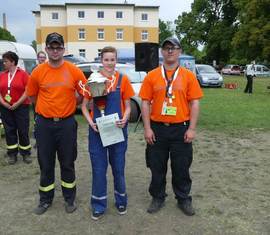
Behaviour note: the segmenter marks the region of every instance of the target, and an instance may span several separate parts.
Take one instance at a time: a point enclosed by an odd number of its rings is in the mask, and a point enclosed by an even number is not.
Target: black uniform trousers
[[[19,151],[22,156],[29,155],[31,154],[31,148],[29,136],[29,105],[21,105],[14,110],[10,110],[2,106],[0,106],[1,112],[1,116],[5,131],[6,142],[7,146],[7,152],[8,156],[17,156],[18,152]]]
[[[72,116],[62,119],[45,118],[37,114],[36,119],[36,135],[38,158],[41,173],[40,178],[40,184],[39,191],[41,203],[50,203],[53,201],[55,185],[54,186],[55,176],[55,165],[56,155],[57,153],[61,174],[61,183],[62,191],[65,201],[69,203],[73,203],[75,199],[76,193],[75,172],[74,163],[77,157],[77,123],[74,117]]]
[[[247,82],[246,87],[244,91],[246,93],[252,93],[253,89],[253,77],[254,76],[250,75],[245,76],[247,77]]]
[[[171,164],[172,180],[172,184],[173,190],[175,194],[176,199],[180,202],[187,200],[191,200],[191,196],[189,196],[191,188],[192,181],[190,177],[189,171],[192,161],[193,156],[192,143],[184,143],[184,134],[188,128],[188,122],[176,124],[172,124],[167,126],[162,123],[151,122],[151,127],[155,135],[156,141],[153,145],[147,145],[146,152],[146,161],[147,167],[151,169],[152,177],[151,182],[149,188],[149,192],[152,197],[164,201],[166,196],[166,179],[168,159],[170,158]]]

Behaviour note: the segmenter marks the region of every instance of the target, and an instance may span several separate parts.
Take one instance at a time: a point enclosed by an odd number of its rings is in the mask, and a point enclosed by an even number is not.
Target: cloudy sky
[[[32,13],[33,10],[39,10],[39,3],[53,2],[55,3],[59,2],[63,2],[63,0],[46,1],[42,0],[0,0],[0,26],[3,27],[2,18],[3,13],[6,13],[8,30],[15,36],[18,42],[30,44],[35,38],[35,22],[34,17]],[[127,0],[128,3],[134,3],[140,5],[156,5],[160,6],[159,12],[159,16],[162,20],[167,21],[173,21],[184,11],[189,12],[191,8],[191,4],[194,0],[152,0],[154,1],[146,0]],[[73,2],[87,2],[87,0],[73,0]],[[124,0],[110,0],[110,2],[124,2]],[[98,1],[96,0],[88,0],[88,2]],[[103,2],[108,0],[101,0],[97,2]]]

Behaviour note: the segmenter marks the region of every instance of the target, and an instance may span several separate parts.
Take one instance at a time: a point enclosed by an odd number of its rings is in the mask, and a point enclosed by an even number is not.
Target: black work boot
[[[23,162],[27,164],[33,163],[32,162],[32,160],[30,155],[24,155],[23,158]]]
[[[51,205],[51,203],[42,202],[34,209],[34,213],[37,215],[40,215],[45,213]]]
[[[178,208],[182,210],[183,213],[188,216],[192,216],[195,215],[195,211],[192,205],[192,202],[190,200],[187,200],[183,201],[178,201]]]
[[[154,213],[158,212],[164,205],[164,203],[165,205],[164,200],[155,198],[153,198],[149,207],[147,210],[147,212],[151,214]]]
[[[17,156],[15,155],[9,155],[8,158],[8,164],[10,165],[14,165],[17,161]]]
[[[77,208],[76,204],[74,202],[72,203],[65,202],[65,209],[66,213],[73,213]]]

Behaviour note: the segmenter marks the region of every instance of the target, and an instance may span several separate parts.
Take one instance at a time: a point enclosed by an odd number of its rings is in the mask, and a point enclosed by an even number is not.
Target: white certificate
[[[98,128],[102,143],[104,147],[114,144],[124,141],[123,129],[116,126],[116,121],[120,119],[119,118],[118,113],[113,113],[115,114],[112,114],[96,118],[96,123],[98,127]]]

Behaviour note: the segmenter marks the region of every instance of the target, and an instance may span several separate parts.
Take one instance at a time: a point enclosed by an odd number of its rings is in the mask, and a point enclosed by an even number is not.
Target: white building
[[[33,11],[36,19],[36,38],[38,50],[44,50],[46,35],[52,32],[57,32],[64,36],[66,52],[66,54],[71,54],[85,56],[88,60],[92,60],[97,56],[102,48],[109,45],[118,48],[134,48],[135,43],[140,42],[151,42],[158,43],[159,31],[159,6],[144,6],[126,3],[110,3],[107,1],[82,1],[82,3],[77,3],[70,1],[66,1],[62,4],[56,4],[52,3],[40,4],[40,11]]]

